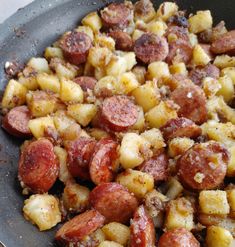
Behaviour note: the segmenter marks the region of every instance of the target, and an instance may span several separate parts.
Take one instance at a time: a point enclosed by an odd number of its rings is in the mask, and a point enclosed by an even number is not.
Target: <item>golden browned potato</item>
[[[206,11],[196,11],[198,12],[190,17],[189,18],[189,31],[196,34],[204,31],[211,28],[213,23],[213,18],[212,20],[211,12],[208,10],[204,10]]]

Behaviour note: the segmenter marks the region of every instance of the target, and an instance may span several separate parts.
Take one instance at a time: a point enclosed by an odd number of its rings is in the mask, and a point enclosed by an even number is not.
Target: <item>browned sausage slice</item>
[[[113,31],[107,34],[114,39],[115,43],[115,47],[117,50],[130,51],[133,49],[133,43],[132,39],[128,33],[118,30],[117,31]]]
[[[189,77],[196,85],[201,86],[202,84],[202,80],[206,77],[210,77],[216,79],[218,79],[220,75],[220,71],[216,66],[212,64],[208,64],[207,66],[203,67],[199,66],[194,69],[190,71],[189,76]]]
[[[229,154],[226,148],[219,143],[211,141],[211,142],[196,144],[190,149],[185,152],[177,162],[178,169],[178,173],[179,177],[184,184],[188,187],[192,189],[198,190],[202,190],[213,189],[219,186],[223,181],[226,174],[227,166],[229,159]]]
[[[145,209],[143,205],[141,205],[135,212],[131,224],[130,229],[131,233],[130,238],[130,247],[153,247],[156,245],[155,232],[154,225],[152,220]]]
[[[105,219],[99,212],[93,209],[85,212],[81,214],[76,216],[64,224],[57,232],[55,236],[55,239],[59,242],[63,244],[75,243],[75,244],[84,239],[84,237],[88,236],[89,235],[99,228],[103,226]]]
[[[60,42],[60,47],[63,51],[64,57],[71,63],[77,65],[81,64],[86,62],[87,56],[90,48],[92,44],[90,37],[86,34],[82,32],[81,32],[74,31],[64,35]]]
[[[216,53],[214,54],[230,53],[234,53],[235,49],[235,30],[230,31],[222,35],[212,43],[211,48],[212,52]]]
[[[129,25],[129,23],[131,16],[131,12],[129,8],[123,3],[112,3],[109,5],[101,11],[101,17],[104,27],[114,29],[121,29],[121,30],[125,28]]]
[[[78,177],[86,180],[90,179],[89,170],[89,164],[90,160],[95,148],[96,142],[94,139],[85,137],[81,137],[76,140],[70,143],[67,148],[68,156],[68,167],[69,171],[73,177]]]
[[[89,168],[91,180],[97,185],[103,183],[112,181],[114,176],[113,172],[113,168],[116,160],[118,156],[117,151],[118,143],[117,143],[110,138],[103,138],[96,144],[95,148],[90,164],[90,168]]]
[[[103,127],[108,129],[108,130],[120,132],[121,131],[125,131],[130,127],[136,123],[138,116],[138,110],[137,106],[126,96],[122,95],[120,96],[113,96],[105,99],[103,102],[101,109],[101,114],[100,121],[103,125]]]
[[[159,155],[156,155],[148,160],[142,163],[139,168],[140,170],[153,176],[155,183],[157,183],[166,180],[168,177],[168,159],[166,154],[164,153],[163,153]]]
[[[152,33],[145,33],[139,38],[135,41],[134,47],[134,51],[138,59],[144,63],[150,63],[156,61],[160,61],[164,60],[167,56],[169,51],[168,43],[164,37],[160,37]]]
[[[19,106],[10,110],[4,117],[2,123],[2,127],[9,133],[17,137],[21,137],[26,138],[31,136],[32,135],[30,130],[28,126],[28,123],[31,118],[31,115],[29,110],[27,106]]]
[[[183,228],[179,228],[177,229],[171,230],[166,232],[160,237],[158,245],[160,247],[200,247],[200,243],[197,240],[193,235],[192,233],[187,230]]]
[[[185,85],[177,88],[173,91],[171,95],[171,99],[177,104],[181,107],[180,108],[178,112],[178,116],[187,118],[193,121],[197,124],[201,124],[207,120],[207,116],[206,99],[205,95],[202,89],[199,87],[193,84],[188,84],[190,85]]]
[[[94,188],[90,194],[90,202],[92,207],[93,207],[103,215],[105,216],[107,222],[112,222],[114,221],[122,223],[127,223],[132,216],[135,210],[138,206],[138,202],[136,198],[130,193],[129,193],[127,189],[121,185],[117,183],[111,182],[113,183],[104,183]]]
[[[162,134],[163,132],[164,139],[168,141],[170,139],[172,139],[178,137],[182,137],[195,138],[201,135],[201,128],[192,121],[189,119],[181,117],[182,118],[171,119],[162,127],[161,128]]]
[[[82,90],[86,92],[88,89],[93,90],[97,82],[97,81],[94,77],[86,76],[82,76],[78,77],[72,80],[81,86]]]
[[[22,152],[20,157],[18,170],[19,180],[21,181],[35,193],[44,193],[48,191],[52,187],[56,180],[58,176],[59,170],[59,164],[53,150],[53,145],[49,140],[45,139],[41,139],[32,142],[26,146]]]

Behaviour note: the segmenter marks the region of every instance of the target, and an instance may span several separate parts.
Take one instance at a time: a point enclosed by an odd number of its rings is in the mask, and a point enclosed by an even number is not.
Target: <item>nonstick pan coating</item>
[[[6,61],[12,61],[16,60],[22,64],[27,61],[30,57],[42,54],[44,48],[56,40],[59,35],[77,25],[83,16],[90,12],[102,7],[108,3],[107,1],[97,0],[36,0],[31,4],[20,10],[6,21],[0,25],[0,89],[2,94],[7,81],[4,71],[4,65]],[[22,211],[23,202],[24,198],[21,194],[21,190],[17,178],[17,170],[19,151],[19,147],[21,141],[7,134],[0,128],[0,241],[8,247],[44,247],[55,246],[53,239],[56,229],[46,232],[39,232],[37,228],[28,222],[23,218]],[[211,9],[215,23],[224,19],[229,29],[235,27],[235,18],[234,14],[235,4],[235,0],[183,0],[181,1],[176,1],[182,9],[186,9],[190,12],[203,9]],[[154,1],[157,7],[162,1]],[[0,11],[4,11],[4,6],[0,5]]]

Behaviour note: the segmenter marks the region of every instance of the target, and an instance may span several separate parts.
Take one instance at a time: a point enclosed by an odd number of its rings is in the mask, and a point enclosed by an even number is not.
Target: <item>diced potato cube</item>
[[[53,128],[55,129],[54,122],[52,117],[40,117],[42,118],[38,118],[30,120],[28,125],[30,130],[35,138],[37,138],[37,139],[44,136],[44,132],[48,127]]]
[[[133,52],[125,52],[123,55],[124,59],[125,57],[126,65],[126,71],[130,71],[137,63],[135,53]]]
[[[170,2],[166,2],[162,3],[159,7],[157,11],[157,17],[163,20],[164,21],[166,21],[178,11],[178,7],[176,3]]]
[[[168,144],[168,153],[170,157],[174,157],[173,158],[183,154],[185,152],[194,145],[194,141],[192,139],[184,137],[179,137],[172,139]]]
[[[189,18],[189,31],[196,34],[206,30],[212,28],[213,20],[211,14],[212,13],[208,10],[204,10],[206,11],[197,11],[197,13]]]
[[[129,94],[131,92],[139,86],[139,83],[134,74],[135,73],[129,72],[127,72],[120,75],[119,82],[120,83],[122,88],[123,88],[125,94]]]
[[[120,85],[120,84],[116,77],[112,76],[106,76],[98,80],[98,81],[95,86],[94,91],[95,95],[99,97],[99,96],[103,96],[107,94],[112,95],[120,93],[123,93],[122,85]]]
[[[110,62],[113,56],[112,52],[106,47],[91,47],[89,51],[88,58],[87,58],[90,64],[94,67],[99,67],[103,68],[107,66]]]
[[[234,96],[235,90],[234,92],[234,87],[232,79],[228,76],[224,75],[226,76],[220,77],[218,81],[221,87],[219,91],[218,90],[217,95],[222,95],[225,101],[225,102],[229,102]]]
[[[90,37],[93,42],[94,40],[94,34],[92,29],[88,26],[79,26],[75,29],[79,32],[82,32],[86,34]]]
[[[99,140],[103,138],[110,137],[110,135],[105,131],[101,129],[95,128],[93,128],[89,130],[89,132],[90,136],[96,138],[94,139]]]
[[[231,245],[233,241],[233,237],[231,233],[227,230],[221,227],[217,226],[211,226],[207,228],[206,243],[208,247],[232,247]]]
[[[37,82],[36,76],[32,74],[26,76],[26,75],[23,74],[25,73],[19,73],[18,78],[18,82],[24,86],[29,90],[33,90],[31,91],[37,90],[39,86]]]
[[[44,58],[38,58],[40,57],[36,58],[35,57],[31,58],[27,64],[28,66],[32,67],[36,71],[40,73],[46,72],[44,73],[50,73],[50,71],[48,63],[46,59]]]
[[[145,153],[141,152],[141,150],[145,150],[146,154],[149,149],[150,152],[150,143],[144,138],[135,133],[128,133],[126,134],[125,134],[122,140],[120,150],[119,149],[120,155],[120,162],[124,169],[137,167],[138,166],[144,161],[145,157],[144,158]]]
[[[227,167],[227,176],[230,177],[234,177],[235,175],[235,143],[234,146],[233,146],[229,148],[230,156],[231,154],[230,160]]]
[[[5,90],[3,96],[1,104],[2,108],[5,108],[10,109],[20,105],[22,105],[25,103],[26,99],[26,95],[27,91],[26,87],[25,87],[17,81],[12,79],[12,80],[9,81]]]
[[[95,45],[101,47],[105,47],[111,50],[112,51],[116,50],[115,49],[115,42],[113,38],[106,35],[100,34],[100,33],[96,35],[95,38]]]
[[[138,198],[142,199],[145,195],[145,194],[154,189],[154,180],[152,175],[140,171],[129,169],[127,169],[127,170],[121,173],[117,176],[116,181],[117,182],[124,186]]]
[[[151,109],[155,106],[159,104],[160,100],[160,94],[158,90],[155,86],[153,82],[149,81],[150,82],[145,82],[147,83],[138,87],[132,92],[132,96],[134,96],[136,103],[142,107],[145,113]],[[146,100],[147,99],[149,100]]]
[[[39,86],[42,90],[47,90],[51,91],[55,93],[59,93],[60,91],[60,83],[58,77],[55,75],[49,75],[45,73],[41,73],[39,74],[38,74],[36,78],[37,78],[37,82]]]
[[[76,83],[70,80],[64,79],[62,79],[60,83],[60,99],[64,102],[73,102],[82,103],[83,101],[84,95],[83,97],[83,92],[80,86]]]
[[[102,229],[102,230],[105,234],[106,239],[109,240],[116,242],[122,245],[126,246],[129,240],[130,236],[130,228],[125,225],[116,222],[112,222],[110,223],[105,225]]]
[[[98,229],[94,232],[89,235],[85,236],[81,242],[78,243],[82,246],[81,247],[89,246],[92,244],[90,243],[95,243],[96,245],[97,246],[104,241],[105,241],[105,236],[102,230],[100,228]]]
[[[194,49],[193,50],[193,61],[196,66],[205,66],[209,63],[211,59],[210,57],[203,48],[199,45],[195,45]]]
[[[107,75],[110,75],[116,77],[126,72],[127,70],[127,63],[125,58],[123,57],[115,56],[115,58],[114,56],[108,65],[107,64],[106,71]]]
[[[145,120],[144,115],[143,108],[139,106],[137,106],[138,110],[138,117],[136,123],[132,126],[131,127],[132,130],[137,130],[141,132],[144,129],[145,125]]]
[[[93,104],[75,104],[73,105],[69,105],[68,108],[68,115],[69,115],[75,119],[78,123],[85,127],[86,126],[88,125],[96,114],[97,110],[97,107]]]
[[[76,68],[71,65],[68,64],[68,63],[65,65],[61,63],[57,64],[55,68],[56,74],[59,78],[60,79],[66,78],[67,79],[71,79],[75,78],[78,74],[78,72]]]
[[[163,36],[164,35],[167,28],[167,26],[165,22],[161,21],[151,21],[151,22],[147,24],[147,30],[150,32],[155,34],[159,36]]]
[[[134,41],[135,41],[141,37],[144,33],[144,31],[137,29],[135,29],[132,35],[133,42]]]
[[[104,241],[100,243],[98,247],[122,247],[124,246],[120,244],[113,241]]]
[[[59,133],[63,133],[64,130],[70,126],[75,123],[75,120],[67,115],[66,111],[60,110],[56,112],[55,113],[53,117],[54,123],[56,128]]]
[[[47,60],[51,60],[49,59],[54,58],[56,57],[62,59],[63,59],[63,53],[61,49],[57,47],[47,47],[45,50],[45,51],[44,55]]]
[[[203,88],[205,95],[209,98],[215,95],[216,95],[217,92],[221,89],[221,85],[218,80],[215,79],[211,77],[205,77],[202,82],[203,82]]]
[[[100,17],[99,16],[97,12],[91,12],[82,19],[82,23],[83,25],[88,26],[93,30],[94,33],[99,32],[99,30],[100,30],[102,26],[102,22]]]
[[[181,62],[182,63],[177,63],[170,66],[170,73],[173,74],[181,74],[187,76],[188,74],[188,73],[185,63]]]
[[[198,44],[198,40],[197,35],[193,34],[194,33],[189,33],[188,37],[189,35],[189,40],[192,47],[193,47]]]
[[[176,198],[182,193],[184,188],[183,187],[180,183],[176,178],[171,178],[167,183],[167,190],[166,194],[167,198],[171,199],[175,199]]]
[[[164,141],[164,139],[160,130],[155,128],[151,128],[153,129],[147,130],[141,134],[141,137],[144,137],[151,145],[151,146],[154,150],[158,150],[165,147],[166,145]]]
[[[230,207],[230,216],[233,218],[235,218],[235,189],[233,189],[225,191],[227,192],[227,196]]]
[[[201,212],[205,214],[223,215],[227,215],[229,212],[229,205],[227,200],[227,196],[225,191],[218,190],[216,191],[209,191],[203,190],[205,191],[201,191],[199,197],[199,204]]]
[[[233,57],[226,55],[220,55],[216,56],[216,57],[213,63],[214,65],[221,69],[229,67],[235,67],[235,59],[234,55]]]
[[[166,78],[170,76],[169,68],[167,63],[159,61],[151,63],[148,65],[148,69],[147,76],[149,80],[152,80],[154,78],[158,79],[162,78]]]
[[[167,208],[165,222],[165,226],[167,230],[169,230],[177,228],[185,228],[190,231],[192,230],[194,226],[193,215],[194,210],[193,209],[191,202],[185,198],[182,197],[175,200],[170,201],[170,202]]]
[[[38,226],[40,231],[48,230],[55,226],[57,223],[61,222],[61,214],[59,208],[59,204],[58,199],[51,195],[45,194],[41,194],[43,195],[36,194],[38,195],[31,195],[29,199],[25,200],[24,204],[23,211],[25,218],[34,224]]]
[[[148,123],[149,123],[150,127],[160,128],[161,127],[169,120],[177,117],[177,112],[175,106],[170,102],[165,101],[161,101],[160,104],[159,104],[150,110],[145,114],[145,118]]]
[[[62,148],[59,146],[55,146],[54,148],[54,152],[57,157],[59,161],[60,166],[59,179],[61,181],[64,183],[73,178],[69,172],[67,165],[67,154],[66,150]]]
[[[235,67],[226,67],[228,68],[224,68],[221,72],[222,76],[226,75],[232,79],[234,86],[235,84]]]

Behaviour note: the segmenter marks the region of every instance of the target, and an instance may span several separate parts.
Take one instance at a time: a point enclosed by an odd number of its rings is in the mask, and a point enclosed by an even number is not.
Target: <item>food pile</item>
[[[235,71],[235,31],[227,31],[224,21],[215,24],[209,10],[198,11],[195,15],[180,10],[174,2],[163,2],[157,10],[149,0],[140,0],[134,4],[128,1],[123,3],[111,3],[100,11],[90,13],[82,19],[82,25],[64,34],[51,47],[47,47],[43,57],[32,57],[18,76],[8,82],[2,101],[2,111],[4,115],[2,125],[5,130],[16,137],[27,139],[21,147],[18,169],[18,177],[23,190],[23,194],[29,197],[24,204],[23,211],[25,219],[38,226],[40,231],[48,230],[60,223],[55,238],[59,245],[73,247],[119,247],[123,246],[138,247],[197,247],[201,246],[214,247],[232,247],[235,243],[235,100],[234,93]],[[59,185],[63,184],[63,190],[53,196],[52,189]]]

